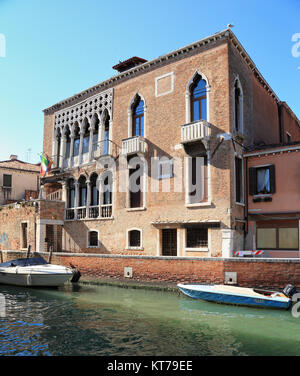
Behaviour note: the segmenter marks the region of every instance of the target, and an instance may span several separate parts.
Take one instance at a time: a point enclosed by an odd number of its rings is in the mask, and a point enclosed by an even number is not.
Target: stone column
[[[233,255],[233,244],[234,230],[230,229],[223,229],[221,230],[222,234],[222,257],[227,258],[232,257]]]
[[[90,135],[89,142],[89,161],[91,162],[93,158],[93,134],[95,127],[95,118],[93,118],[90,125],[90,131],[89,129],[90,134],[89,137]]]
[[[78,181],[75,181],[74,183],[75,187],[75,191],[74,208],[74,219],[77,219],[77,208],[79,204],[79,185]]]
[[[78,160],[78,164],[81,165],[82,161],[82,156],[83,144],[84,128],[84,123],[82,123],[81,128],[79,133],[80,135],[79,153]]]
[[[88,180],[86,181],[87,189],[86,206],[86,218],[89,218],[89,209],[90,205],[91,191],[91,184],[90,180]]]
[[[41,224],[38,220],[36,230],[36,252],[44,252],[44,248],[46,232],[46,226],[45,224]]]
[[[59,167],[62,168],[63,168],[64,164],[64,162],[66,151],[66,136],[64,132],[61,137],[61,145],[60,150],[59,163]]]
[[[75,137],[73,132],[72,132],[70,137],[71,137],[70,149],[69,164],[69,168],[73,167],[72,166],[73,157],[74,149],[74,137]]]
[[[66,202],[65,203],[65,208],[67,208],[67,199],[68,197],[67,192],[68,194],[67,189],[67,183],[66,181],[62,181],[61,183],[62,187],[62,201]]]

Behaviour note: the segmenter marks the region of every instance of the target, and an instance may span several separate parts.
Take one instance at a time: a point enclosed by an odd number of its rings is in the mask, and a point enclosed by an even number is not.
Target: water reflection
[[[105,286],[75,285],[71,284],[59,289],[40,290],[1,286],[0,293],[4,294],[6,301],[6,318],[0,318],[0,355],[153,355],[300,355],[299,319],[293,318],[290,312],[228,306],[193,300],[179,294],[156,291],[129,289]]]

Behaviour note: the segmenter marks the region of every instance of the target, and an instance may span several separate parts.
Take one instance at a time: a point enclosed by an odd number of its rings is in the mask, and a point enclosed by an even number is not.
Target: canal
[[[158,291],[84,284],[74,285],[70,284],[58,289],[29,289],[6,286],[0,286],[0,296],[5,298],[5,314],[0,315],[0,355],[26,355],[79,356],[83,355],[106,356],[183,356],[200,356],[270,355],[300,355],[300,318],[293,317],[291,312],[221,305],[193,300],[173,292]]]

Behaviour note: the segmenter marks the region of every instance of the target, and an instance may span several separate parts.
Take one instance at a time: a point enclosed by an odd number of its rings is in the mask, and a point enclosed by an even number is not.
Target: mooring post
[[[49,254],[48,263],[50,264],[52,259],[53,247],[53,245],[50,245],[49,250]]]

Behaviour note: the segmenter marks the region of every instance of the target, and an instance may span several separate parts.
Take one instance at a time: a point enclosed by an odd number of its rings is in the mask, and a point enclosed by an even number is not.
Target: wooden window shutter
[[[257,192],[257,183],[256,168],[254,167],[250,167],[249,170],[249,194],[251,195],[255,195]]]
[[[276,189],[274,188],[276,187],[275,180],[275,165],[271,165],[269,168],[270,174],[270,193],[275,193]]]

